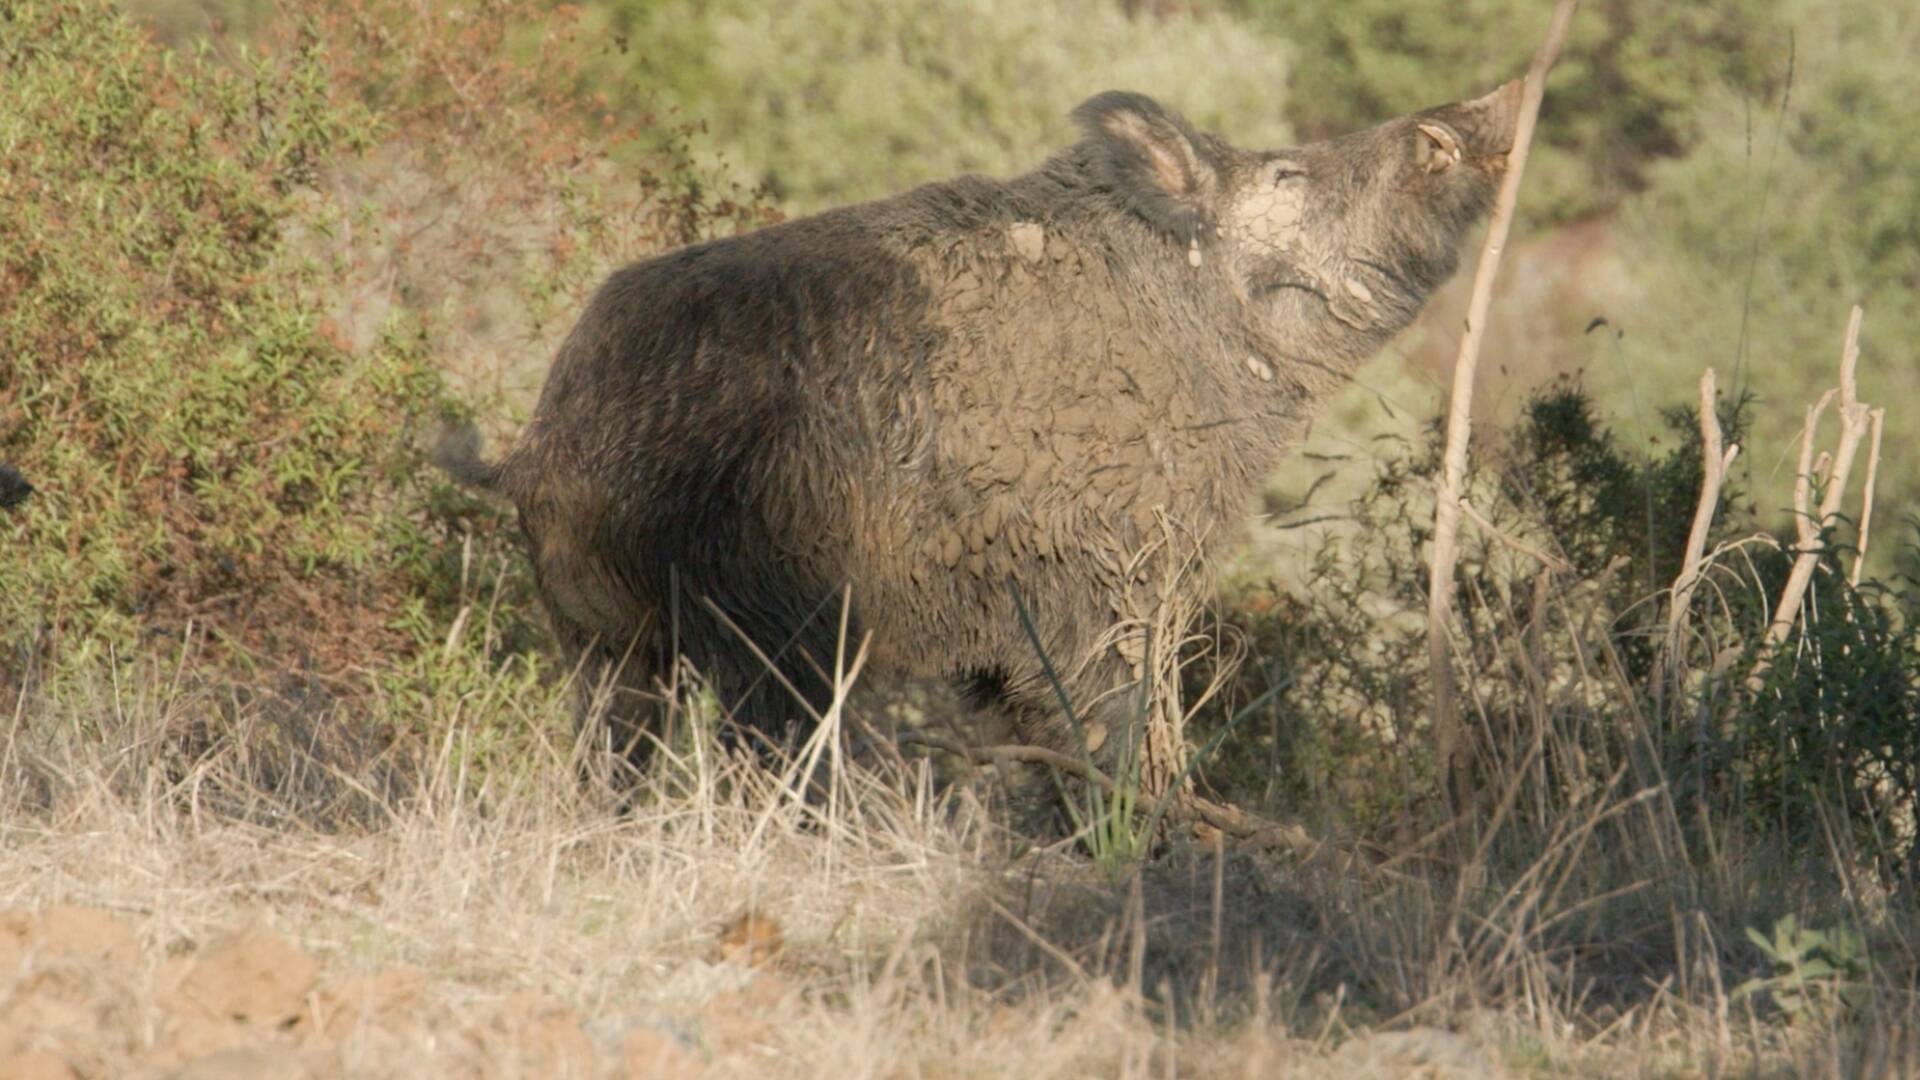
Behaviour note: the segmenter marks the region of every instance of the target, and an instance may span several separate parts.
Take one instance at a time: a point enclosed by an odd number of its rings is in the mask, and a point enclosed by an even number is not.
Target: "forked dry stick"
[[[1715,370],[1709,367],[1703,374],[1700,385],[1700,425],[1702,441],[1702,484],[1683,559],[1683,565],[1671,588],[1666,647],[1667,670],[1675,670],[1685,621],[1700,574],[1700,566],[1725,477],[1739,450],[1738,445],[1723,446],[1723,433],[1717,418],[1716,404],[1717,392]]]
[[[1462,493],[1470,428],[1473,383],[1494,281],[1511,224],[1548,73],[1559,58],[1578,0],[1558,0],[1544,41],[1526,75],[1516,131],[1473,284],[1465,326],[1455,364],[1442,475],[1436,509],[1428,610],[1429,652],[1433,683],[1433,725],[1439,774],[1448,779],[1449,796],[1459,810],[1458,797],[1464,794],[1464,748],[1457,706],[1449,630]]]
[[[1767,631],[1763,648],[1748,678],[1748,691],[1758,691],[1772,663],[1774,652],[1785,639],[1798,613],[1820,558],[1819,535],[1830,526],[1839,510],[1856,452],[1872,425],[1873,411],[1857,397],[1858,336],[1863,313],[1857,304],[1851,312],[1842,352],[1839,393],[1841,430],[1836,452],[1817,469],[1812,448],[1819,419],[1837,392],[1829,389],[1809,411],[1803,432],[1794,496],[1798,552]],[[1814,474],[1823,473],[1825,486],[1817,516],[1811,505]]]

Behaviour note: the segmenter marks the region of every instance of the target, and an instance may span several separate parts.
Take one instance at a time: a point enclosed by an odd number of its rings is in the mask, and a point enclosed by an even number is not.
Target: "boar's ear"
[[[1209,223],[1205,196],[1215,186],[1215,170],[1201,137],[1181,118],[1142,94],[1111,90],[1087,100],[1072,113],[1085,131],[1095,178],[1147,222],[1185,245],[1197,243]]]

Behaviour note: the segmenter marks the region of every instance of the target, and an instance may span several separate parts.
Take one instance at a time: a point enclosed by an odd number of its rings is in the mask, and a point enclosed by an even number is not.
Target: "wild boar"
[[[566,656],[581,665],[585,691],[610,687],[608,737],[643,754],[650,702],[676,651],[700,669],[739,722],[773,740],[787,739],[828,696],[846,592],[849,639],[871,634],[870,673],[950,679],[975,700],[1006,710],[1024,739],[1067,750],[1056,693],[1015,608],[1016,588],[1071,700],[1094,711],[1131,703],[1132,665],[1106,632],[1141,577],[1131,560],[1172,522],[1210,551],[1229,541],[1256,491],[1326,397],[1401,328],[1455,269],[1461,236],[1488,208],[1504,169],[1521,93],[1514,82],[1483,98],[1429,109],[1356,134],[1291,149],[1242,150],[1138,93],[1104,92],[1075,109],[1081,140],[1010,181],[967,176],[647,259],[611,274],[560,347],[529,426],[497,465],[483,461],[471,430],[444,441],[437,458],[456,478],[497,491],[515,502],[540,591]]]

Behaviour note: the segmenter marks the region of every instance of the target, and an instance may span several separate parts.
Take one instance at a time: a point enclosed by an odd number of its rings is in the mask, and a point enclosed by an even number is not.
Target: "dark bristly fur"
[[[568,657],[581,662],[588,690],[611,688],[609,736],[620,744],[642,743],[649,699],[676,649],[695,663],[747,727],[784,740],[804,713],[782,683],[823,704],[846,588],[853,639],[872,633],[871,671],[952,679],[1008,711],[1035,743],[1062,743],[1053,693],[1016,615],[1008,583],[1017,583],[1074,701],[1120,701],[1131,669],[1115,647],[1099,641],[1141,579],[1125,569],[1163,515],[1217,546],[1231,535],[1258,484],[1346,375],[1412,319],[1431,291],[1454,271],[1461,234],[1492,202],[1519,97],[1514,83],[1478,101],[1449,105],[1325,143],[1264,153],[1236,148],[1137,94],[1104,93],[1075,110],[1085,138],[1027,175],[1001,182],[969,176],[645,260],[611,275],[560,349],[529,428],[497,466],[482,462],[471,431],[448,436],[436,456],[457,479],[496,490],[517,504],[541,592]],[[774,678],[742,634],[773,660]]]
[[[35,489],[16,469],[8,465],[0,464],[0,509],[12,508],[22,503]]]

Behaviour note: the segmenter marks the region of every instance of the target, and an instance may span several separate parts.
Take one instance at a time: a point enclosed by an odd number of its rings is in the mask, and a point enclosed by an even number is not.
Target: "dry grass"
[[[472,690],[421,723],[431,738],[370,750],[340,737],[353,715],[308,715],[267,694],[244,704],[135,663],[88,694],[27,699],[0,747],[7,799],[0,815],[0,995],[0,1054],[38,1051],[82,1076],[161,1075],[207,1051],[312,1076],[596,1075],[1070,1076],[1476,1075],[1559,1070],[1583,1075],[1854,1074],[1871,1053],[1895,1076],[1916,1067],[1912,1001],[1885,993],[1862,1015],[1787,1028],[1730,999],[1716,958],[1730,946],[1707,901],[1676,907],[1671,883],[1632,879],[1659,869],[1646,827],[1675,810],[1658,791],[1599,790],[1568,806],[1529,859],[1500,854],[1496,817],[1463,874],[1444,869],[1431,837],[1396,853],[1291,855],[1182,844],[1117,882],[1064,851],[1029,849],[998,831],[973,788],[938,788],[924,763],[856,764],[823,741],[814,794],[754,762],[671,754],[622,813],[578,784],[573,746],[534,737],[486,740],[480,733],[509,713],[528,732],[564,730],[557,688]],[[1585,919],[1587,939],[1680,937],[1678,964],[1665,979],[1611,986],[1556,929]],[[64,904],[108,914],[126,929],[63,939]],[[1740,875],[1762,869],[1729,851],[1724,889],[1764,887]],[[1670,945],[1627,940],[1618,951],[1665,954]],[[247,1006],[205,1005],[212,985]]]

